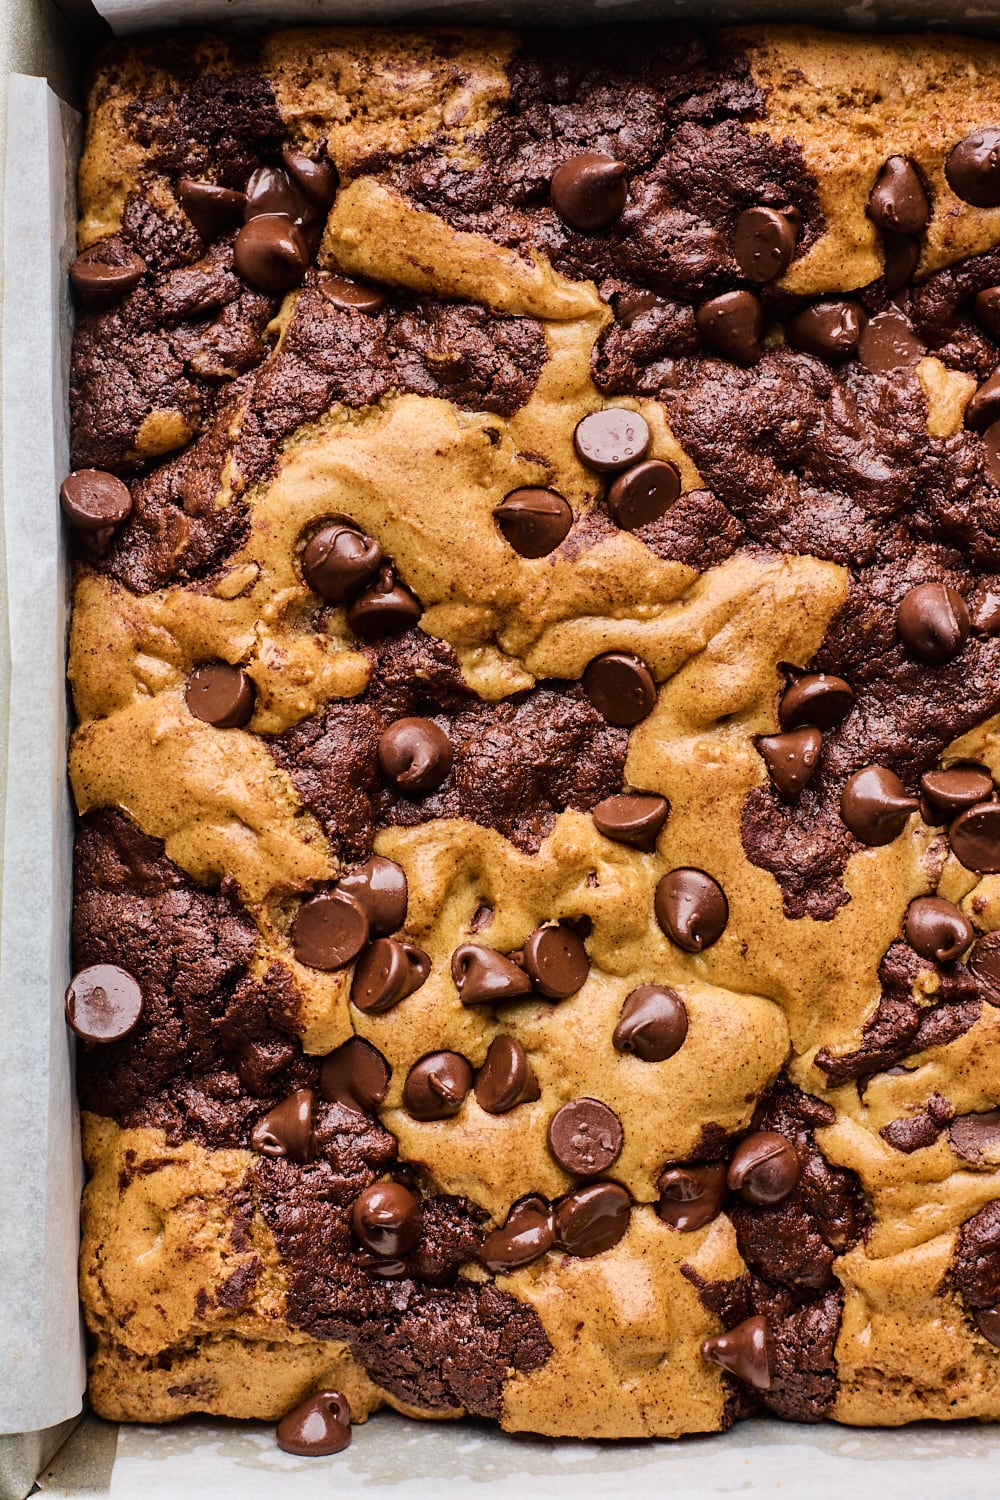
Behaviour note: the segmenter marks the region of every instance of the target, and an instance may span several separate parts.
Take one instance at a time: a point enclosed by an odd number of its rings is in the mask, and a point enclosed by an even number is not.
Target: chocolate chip
[[[271,293],[283,293],[300,284],[309,264],[308,250],[300,229],[284,214],[267,213],[251,219],[239,230],[234,247],[234,260],[237,271],[255,289]]]
[[[884,163],[869,196],[867,213],[880,229],[913,236],[922,234],[930,221],[931,206],[918,170],[911,160],[895,154]]]
[[[419,717],[406,717],[395,721],[384,730],[378,740],[377,753],[381,770],[400,792],[410,796],[425,795],[441,786],[451,771],[453,760],[452,745],[446,732],[433,720]]]
[[[574,447],[581,462],[598,473],[618,473],[641,461],[648,452],[652,439],[648,424],[641,415],[628,409],[612,407],[591,413],[578,422],[574,432]]]
[[[1000,932],[994,931],[987,934],[976,942],[967,961],[968,968],[986,995],[991,1004],[1000,1005]]]
[[[926,352],[925,347],[917,337],[905,315],[894,308],[878,314],[870,320],[861,334],[858,345],[858,358],[865,367],[875,374],[886,374],[915,365]]]
[[[335,888],[309,899],[300,906],[291,926],[291,939],[296,961],[315,969],[330,971],[345,967],[356,959],[369,939],[369,922],[361,904],[343,888]]]
[[[338,310],[347,311],[355,311],[373,316],[385,306],[388,294],[365,283],[337,275],[327,274],[319,282],[319,289],[323,297]]]
[[[697,953],[713,945],[722,935],[728,922],[729,912],[727,899],[719,883],[712,877],[700,869],[681,867],[663,876],[657,885],[654,904],[656,918],[663,932],[686,952]]]
[[[788,341],[793,347],[822,359],[836,361],[846,358],[855,351],[864,325],[864,312],[858,304],[844,300],[825,300],[804,308],[786,324],[786,334]]]
[[[649,983],[634,988],[624,1002],[612,1038],[615,1049],[621,1053],[635,1056],[645,1062],[659,1062],[672,1057],[684,1043],[688,1029],[688,1017],[685,1003],[674,990],[664,985]]]
[[[196,669],[189,678],[185,687],[185,701],[189,710],[196,718],[217,728],[237,728],[245,726],[253,716],[256,698],[256,691],[253,681],[244,669],[224,663],[219,662],[206,664]]]
[[[1000,371],[997,371],[981,384],[966,405],[964,419],[966,429],[983,432],[1000,419]]]
[[[398,930],[405,922],[408,900],[406,873],[397,863],[375,854],[364,864],[340,877],[336,884],[336,889],[346,893],[361,907],[367,918],[372,938],[387,936]]]
[[[182,177],[177,183],[176,195],[181,207],[204,241],[210,241],[241,219],[246,203],[246,194],[213,184]]]
[[[599,832],[611,840],[648,852],[655,848],[657,838],[667,819],[669,812],[669,804],[666,798],[655,794],[616,794],[604,799],[592,809],[592,818]]]
[[[607,507],[613,519],[619,527],[631,532],[661,519],[681,493],[681,477],[677,466],[673,462],[651,459],[634,466],[618,476],[609,487],[606,497]]]
[[[404,1185],[390,1181],[381,1181],[366,1188],[355,1201],[352,1210],[352,1224],[357,1238],[364,1247],[376,1256],[395,1259],[408,1253],[420,1239],[423,1227],[423,1216],[419,1200]]]
[[[591,703],[607,722],[617,726],[632,727],[646,718],[656,704],[656,686],[650,670],[639,657],[627,652],[607,652],[593,659],[585,669],[582,680],[584,690]]]
[[[582,939],[574,929],[565,923],[542,925],[533,931],[525,941],[523,949],[523,966],[537,991],[548,999],[562,1000],[577,992],[583,985],[589,972],[590,962]]]
[[[385,1099],[391,1075],[391,1069],[386,1059],[373,1045],[358,1037],[352,1037],[325,1057],[321,1066],[319,1080],[320,1090],[328,1103],[338,1103],[361,1113],[367,1113],[375,1109]]]
[[[379,938],[366,949],[358,961],[352,981],[350,999],[359,1010],[369,1014],[383,1014],[421,987],[430,973],[431,960],[423,950],[408,941],[389,938]]]
[[[480,1261],[490,1272],[501,1274],[535,1262],[552,1247],[555,1237],[555,1219],[551,1205],[539,1196],[531,1195],[520,1200],[512,1206],[503,1227],[492,1230],[485,1238],[479,1252]]]
[[[756,746],[763,759],[772,784],[784,800],[791,802],[795,800],[810,780],[817,766],[822,747],[822,734],[816,726],[808,725],[779,734],[757,737]]]
[[[77,972],[66,991],[65,1010],[66,1020],[75,1033],[85,1041],[95,1043],[116,1041],[128,1035],[138,1023],[143,1013],[144,999],[140,986],[130,974],[115,965],[97,964]]]
[[[349,607],[347,617],[352,630],[363,639],[376,639],[401,633],[417,623],[423,611],[419,600],[406,586],[395,580],[392,567],[386,566],[381,569],[377,582],[365,590]]]
[[[758,206],[742,211],[737,220],[733,244],[734,256],[745,276],[756,283],[766,283],[784,274],[794,254],[797,238],[797,215],[793,217],[767,207]]]
[[[505,540],[522,557],[533,559],[548,555],[558,547],[570,530],[573,522],[573,512],[567,501],[555,491],[537,487],[523,487],[510,492],[494,510],[493,516]]]
[[[284,216],[299,228],[315,215],[315,205],[308,199],[299,186],[285,170],[271,166],[262,166],[255,170],[247,182],[243,215],[245,224],[263,216]]]
[[[620,1119],[608,1106],[593,1098],[580,1098],[563,1105],[551,1118],[548,1129],[548,1144],[554,1158],[567,1173],[583,1176],[592,1176],[607,1170],[619,1156],[623,1145],[623,1133]]]
[[[979,1331],[986,1340],[994,1346],[1000,1348],[1000,1306],[992,1308],[973,1311],[973,1319]]]
[[[848,828],[863,843],[872,847],[879,847],[894,841],[902,832],[911,813],[919,807],[918,799],[909,796],[899,778],[887,767],[869,766],[853,774],[846,783],[841,798],[841,815]]]
[[[1000,873],[1000,802],[982,802],[961,813],[950,826],[948,836],[951,849],[964,867],[977,873]]]
[[[844,719],[854,703],[854,691],[845,680],[832,674],[810,673],[798,677],[787,687],[781,698],[778,709],[778,718],[783,729],[788,730],[812,725],[821,730],[833,728]]]
[[[987,127],[972,132],[953,148],[945,164],[945,173],[950,186],[959,198],[977,207],[988,208],[1000,207],[1000,129]]]
[[[921,241],[916,237],[884,230],[883,235],[883,253],[884,259],[883,276],[886,293],[892,294],[898,291],[912,279],[918,267],[921,251]]]
[[[323,525],[310,536],[302,552],[302,571],[307,585],[323,598],[334,603],[342,603],[358,592],[376,573],[381,563],[382,553],[380,544],[351,523],[337,518]]]
[[[794,1189],[800,1177],[800,1162],[795,1148],[784,1136],[772,1131],[757,1131],[743,1140],[732,1157],[727,1174],[727,1186],[738,1193],[749,1203],[760,1206],[772,1206],[785,1200]]]
[[[743,364],[755,363],[761,356],[760,338],[764,327],[764,313],[759,299],[751,292],[743,290],[726,292],[703,303],[696,311],[696,326],[701,336],[712,349]]]
[[[289,174],[319,210],[325,213],[333,203],[339,183],[339,175],[333,162],[324,155],[315,160],[287,143],[282,150],[282,159]]]
[[[950,962],[960,957],[973,941],[974,933],[971,924],[961,911],[950,902],[937,897],[920,897],[911,902],[906,914],[905,925],[906,940],[920,956],[939,963]]]
[[[956,1154],[972,1165],[995,1165],[1000,1154],[1000,1109],[986,1112],[961,1115],[955,1118],[949,1126],[949,1141]]]
[[[970,615],[964,599],[956,590],[940,582],[920,584],[909,590],[899,604],[897,612],[897,628],[903,644],[911,654],[928,663],[940,664],[951,660],[963,650],[971,629]]]
[[[929,810],[936,817],[928,820],[944,823],[975,803],[988,800],[993,795],[994,785],[991,773],[986,767],[975,763],[961,763],[943,770],[927,772],[921,778],[921,788]]]
[[[61,507],[71,525],[88,534],[98,533],[122,523],[131,515],[132,501],[128,487],[112,474],[100,470],[84,469],[71,472],[62,482],[59,495]]]
[[[312,1090],[305,1088],[294,1092],[257,1121],[251,1133],[251,1147],[256,1153],[274,1158],[282,1158],[299,1163],[309,1162],[313,1158],[312,1129],[314,1109],[314,1096]]]
[[[81,253],[68,269],[71,282],[84,303],[94,306],[106,306],[119,300],[136,287],[146,270],[146,262],[137,254],[130,252],[125,255],[111,254],[106,243],[97,243]]]
[[[461,1108],[472,1086],[473,1071],[465,1056],[451,1051],[430,1053],[418,1061],[409,1072],[403,1089],[403,1105],[414,1118],[423,1121],[431,1121],[453,1117]]]
[[[656,1211],[661,1220],[680,1232],[690,1232],[702,1227],[716,1217],[725,1198],[727,1166],[723,1161],[709,1164],[671,1167],[665,1169],[658,1180],[657,1186],[661,1195],[656,1205]]]
[[[983,434],[983,440],[986,465],[990,478],[993,484],[1000,486],[1000,420],[992,423]]]
[[[992,636],[1000,634],[1000,594],[987,586],[976,600],[972,613],[972,621],[974,629],[981,634]],[[996,429],[1000,442],[1000,422],[987,430],[986,438]]]
[[[723,1369],[756,1389],[767,1390],[771,1387],[774,1358],[772,1335],[766,1318],[759,1315],[745,1320],[727,1333],[710,1337],[702,1341],[701,1352],[703,1359],[718,1365]]]
[[[588,1258],[602,1253],[613,1247],[627,1232],[631,1211],[631,1200],[626,1190],[616,1182],[601,1181],[589,1184],[570,1193],[555,1206],[555,1239],[562,1250],[577,1257]]]
[[[451,970],[462,1005],[497,1004],[506,1003],[532,993],[531,981],[519,965],[491,948],[472,943],[466,943],[459,946],[452,955]]]
[[[521,1104],[535,1101],[539,1096],[539,1087],[523,1046],[520,1042],[506,1035],[497,1035],[490,1044],[484,1062],[478,1071],[475,1082],[475,1094],[481,1109],[492,1114],[503,1114]]]
[[[279,1422],[276,1431],[276,1442],[282,1450],[297,1456],[308,1457],[332,1455],[343,1450],[351,1441],[351,1415],[348,1401],[341,1393],[330,1390],[322,1390],[309,1397],[297,1406]]]
[[[555,211],[570,228],[581,232],[592,233],[604,230],[620,218],[627,201],[626,164],[602,153],[591,152],[572,157],[556,169],[551,181],[551,199]]]
[[[1000,339],[1000,286],[993,286],[980,291],[977,295],[974,302],[974,315],[982,327],[995,339]]]

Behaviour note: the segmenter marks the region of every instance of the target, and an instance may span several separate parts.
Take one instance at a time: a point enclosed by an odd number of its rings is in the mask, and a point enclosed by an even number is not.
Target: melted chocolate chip
[[[382,559],[382,552],[379,543],[366,535],[362,530],[346,520],[335,519],[321,527],[310,536],[302,552],[302,570],[307,585],[323,598],[334,603],[342,603],[362,589],[378,570]]]
[[[972,132],[953,148],[945,164],[945,172],[949,185],[959,198],[977,207],[992,208],[1000,206],[1000,129],[987,127]]]
[[[320,1068],[319,1086],[324,1098],[330,1103],[338,1103],[362,1113],[372,1112],[385,1099],[391,1075],[391,1069],[386,1059],[373,1045],[358,1037],[353,1037],[326,1056]]]
[[[118,301],[137,286],[146,271],[146,262],[138,255],[130,251],[124,257],[110,254],[105,243],[97,243],[81,253],[68,269],[71,282],[83,302],[89,305],[99,307]]]
[[[399,791],[409,796],[421,796],[437,789],[447,778],[453,765],[453,750],[448,735],[434,720],[418,717],[405,717],[390,724],[380,736],[377,748],[378,762],[383,773]]]
[[[533,559],[548,555],[558,547],[570,531],[573,521],[573,512],[567,501],[555,491],[537,487],[526,487],[511,491],[493,512],[497,524],[506,541],[520,556]]]
[[[590,152],[570,158],[554,172],[551,183],[551,202],[558,216],[572,229],[587,233],[596,233],[609,227],[621,216],[627,201],[626,164],[602,153]]]
[[[864,324],[864,312],[857,303],[844,300],[824,300],[803,309],[786,324],[787,340],[794,348],[832,362],[847,358],[856,350]]]
[[[983,433],[1000,419],[1000,371],[997,371],[980,385],[965,407],[964,422],[967,429]]]
[[[243,225],[236,239],[234,249],[234,260],[237,271],[252,287],[265,292],[282,293],[300,285],[309,263],[308,248],[300,230],[284,213],[262,213]]]
[[[893,307],[872,317],[861,334],[858,343],[858,359],[872,373],[885,375],[916,364],[926,351],[904,314]]]
[[[921,778],[920,786],[930,813],[936,816],[928,821],[947,822],[965,809],[990,798],[994,790],[992,775],[986,767],[975,763],[960,763],[943,770],[926,772]]]
[[[956,590],[944,584],[935,582],[922,584],[910,589],[899,604],[897,612],[897,628],[903,644],[911,654],[928,663],[940,664],[951,660],[962,651],[968,639],[971,627],[970,615],[964,599]]]
[[[452,955],[451,970],[462,1005],[503,1004],[530,994],[532,987],[530,979],[521,967],[510,959],[490,948],[473,943],[459,945]]]
[[[1000,1348],[1000,1306],[992,1308],[976,1310],[973,1314],[974,1321],[979,1331],[986,1340],[995,1347]]]
[[[395,579],[391,567],[387,566],[381,569],[377,582],[365,590],[348,608],[348,622],[355,633],[365,640],[381,638],[398,634],[416,624],[422,613],[422,606],[412,591]]]
[[[784,274],[794,255],[798,226],[794,217],[767,207],[760,206],[744,210],[737,220],[733,244],[734,256],[745,276],[756,283],[766,283]]]
[[[725,1161],[706,1164],[670,1167],[664,1170],[657,1182],[660,1195],[655,1209],[661,1220],[680,1232],[690,1232],[702,1227],[716,1217],[725,1198],[727,1169]]]
[[[995,339],[1000,339],[1000,285],[984,289],[977,294],[974,303],[974,315],[982,327]]]
[[[246,194],[213,184],[182,177],[177,183],[176,194],[181,207],[205,242],[211,241],[242,218],[246,202]]]
[[[304,902],[299,908],[291,927],[291,939],[296,960],[309,967],[325,971],[332,971],[345,967],[355,959],[365,946],[369,937],[369,922],[362,905],[346,889],[336,887]]]
[[[742,364],[755,363],[761,356],[760,338],[764,328],[764,312],[759,300],[751,291],[737,290],[722,294],[703,303],[696,311],[696,326],[701,336],[712,349]]]
[[[780,1203],[790,1195],[799,1180],[800,1162],[794,1146],[783,1136],[773,1131],[758,1131],[743,1140],[731,1159],[727,1175],[727,1184],[730,1189],[739,1193],[746,1202],[761,1206],[770,1206]]]
[[[485,1237],[479,1253],[480,1262],[493,1274],[501,1274],[535,1262],[552,1247],[555,1237],[555,1220],[552,1206],[540,1197],[531,1194],[513,1205],[503,1226],[492,1231]]]
[[[881,170],[871,191],[868,202],[868,214],[880,229],[912,236],[922,235],[930,220],[932,208],[917,168],[908,158],[896,155],[889,158]]]
[[[325,213],[333,203],[339,183],[339,175],[333,162],[324,155],[314,159],[287,143],[282,150],[282,158],[287,171],[299,187],[319,210]]]
[[[641,415],[629,409],[612,407],[591,413],[578,422],[574,432],[574,446],[581,463],[599,473],[618,473],[645,459],[653,438],[647,423]]]
[[[311,1089],[305,1088],[296,1091],[258,1120],[251,1133],[251,1147],[256,1153],[274,1158],[282,1158],[299,1163],[309,1162],[314,1155],[312,1137],[314,1106],[314,1095]]]
[[[905,922],[905,935],[908,943],[920,956],[939,963],[949,962],[959,958],[972,942],[974,935],[972,925],[962,912],[950,902],[937,897],[921,897],[912,901],[907,911]]]
[[[819,728],[809,725],[780,734],[760,737],[756,740],[757,748],[763,759],[772,784],[784,800],[794,802],[810,780],[817,766],[822,747],[822,736]]]
[[[524,942],[522,963],[536,990],[548,999],[562,1000],[576,993],[583,985],[589,972],[590,962],[582,939],[573,928],[563,923],[542,926],[532,932]]]
[[[948,836],[951,849],[964,867],[977,873],[1000,873],[1000,802],[990,801],[976,804],[962,812],[950,826]]]
[[[719,883],[704,871],[683,866],[663,876],[657,885],[654,904],[656,918],[663,932],[686,952],[697,953],[713,945],[722,935],[728,922],[729,912],[727,899]]]
[[[778,715],[782,729],[788,730],[812,725],[822,730],[833,728],[844,719],[854,703],[854,692],[848,683],[838,676],[822,673],[808,673],[797,677],[786,689],[779,702]]]
[[[672,1057],[684,1043],[688,1029],[688,1015],[683,1000],[672,988],[656,984],[643,984],[634,989],[626,998],[613,1034],[613,1045],[618,1052],[635,1056],[645,1062],[659,1062]]]
[[[65,1013],[67,1022],[76,1034],[86,1042],[97,1043],[115,1042],[126,1036],[135,1028],[142,1016],[144,1007],[143,993],[137,981],[126,971],[112,964],[97,964],[81,970],[74,975],[65,995]]]
[[[593,1098],[580,1098],[563,1105],[551,1118],[548,1129],[548,1144],[554,1158],[567,1173],[583,1176],[594,1176],[607,1170],[619,1156],[623,1145],[623,1133],[620,1119],[608,1106]]]
[[[968,968],[991,1003],[1000,1005],[1000,932],[993,931],[987,934],[976,942],[968,959]]]
[[[254,171],[247,182],[243,217],[245,224],[263,216],[284,216],[300,229],[314,214],[314,206],[288,172],[274,166],[261,166]]]
[[[404,1185],[391,1181],[380,1181],[365,1189],[354,1202],[351,1215],[354,1231],[361,1244],[375,1256],[395,1259],[408,1253],[417,1243],[423,1231],[423,1214],[418,1200]]]
[[[380,289],[358,281],[337,275],[327,274],[319,282],[319,289],[323,297],[334,307],[343,311],[355,311],[369,315],[373,315],[381,310],[387,302],[387,294]]]
[[[312,1395],[298,1405],[279,1422],[276,1429],[276,1441],[279,1448],[291,1454],[302,1457],[328,1456],[344,1450],[351,1441],[351,1415],[348,1401],[340,1392],[323,1390]]]
[[[1000,1109],[982,1113],[973,1113],[957,1116],[949,1125],[949,1142],[955,1153],[971,1165],[996,1165],[1000,1156]]]
[[[422,1121],[431,1121],[453,1117],[458,1113],[473,1084],[473,1070],[465,1057],[451,1050],[427,1054],[411,1068],[404,1085],[403,1104],[412,1117]]]
[[[217,728],[237,728],[245,726],[253,716],[256,698],[256,691],[253,681],[245,670],[225,663],[209,663],[196,669],[188,679],[185,689],[185,699],[188,709],[196,718]]]
[[[841,798],[841,815],[848,828],[861,842],[871,847],[879,847],[894,841],[903,832],[910,814],[919,808],[918,799],[909,796],[899,778],[888,767],[869,766],[853,774],[846,783]]]
[[[372,938],[387,936],[398,930],[405,922],[408,900],[407,878],[401,866],[379,855],[373,855],[367,862],[337,879],[336,889],[346,893],[361,907],[367,918]]]
[[[679,496],[681,489],[680,471],[673,462],[648,459],[619,475],[611,484],[606,494],[606,504],[613,519],[620,528],[631,532],[660,520]]]
[[[369,1014],[384,1014],[421,987],[430,973],[431,961],[428,955],[413,943],[391,938],[379,938],[364,951],[357,963],[351,987],[350,1000],[360,1010]]]
[[[506,1113],[518,1105],[536,1100],[540,1091],[523,1045],[507,1035],[497,1035],[490,1044],[484,1062],[478,1071],[475,1082],[476,1099],[483,1110],[492,1114]]]
[[[983,434],[983,444],[988,472],[993,483],[1000,486],[1000,420],[992,423]]]
[[[669,805],[667,799],[658,794],[617,794],[604,799],[592,809],[593,820],[599,832],[611,840],[648,852],[655,848],[657,838],[668,817]]]
[[[63,481],[59,495],[61,507],[69,522],[80,531],[89,534],[99,533],[123,523],[132,513],[132,499],[128,487],[112,474],[100,470],[85,469],[71,472]]]
[[[921,241],[916,237],[885,230],[883,234],[883,252],[884,260],[883,277],[886,292],[891,295],[906,285],[913,277],[919,264],[921,249]]]
[[[757,1315],[745,1320],[728,1332],[705,1339],[701,1346],[701,1356],[756,1389],[770,1390],[774,1360],[774,1350],[772,1334],[765,1316]]]
[[[631,1211],[631,1200],[626,1190],[616,1182],[599,1181],[578,1189],[565,1197],[555,1206],[555,1239],[562,1250],[577,1257],[588,1258],[602,1253],[613,1247],[624,1235],[628,1228]]]
[[[656,686],[650,670],[638,656],[625,652],[607,652],[593,659],[584,671],[582,682],[585,693],[594,707],[609,724],[631,728],[647,717],[656,703]]]

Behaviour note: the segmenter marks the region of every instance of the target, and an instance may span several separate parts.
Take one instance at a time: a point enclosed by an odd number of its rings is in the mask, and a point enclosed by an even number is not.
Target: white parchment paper
[[[67,722],[64,670],[68,585],[56,491],[68,464],[66,408],[69,311],[66,273],[73,222],[71,194],[76,133],[71,115],[40,79],[14,76],[9,80],[3,232],[4,301],[2,459],[6,554],[5,595],[10,707],[1,837],[3,887],[0,911],[0,1030],[3,1068],[0,1092],[0,1434],[53,1426],[80,1411],[84,1381],[83,1351],[76,1295],[77,1222],[81,1171],[72,1086],[71,1049],[63,1015],[63,994],[69,978],[70,810],[65,766]]]

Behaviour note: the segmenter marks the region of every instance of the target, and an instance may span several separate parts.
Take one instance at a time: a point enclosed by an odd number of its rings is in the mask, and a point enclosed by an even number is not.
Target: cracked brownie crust
[[[191,1412],[279,1419],[316,1392],[340,1391],[356,1421],[386,1402],[416,1416],[486,1416],[513,1431],[616,1438],[719,1430],[752,1414],[865,1424],[1000,1414],[1000,959],[1000,172],[1000,50],[958,38],[853,38],[788,27],[709,32],[668,26],[553,33],[297,29],[244,40],[192,35],[110,48],[95,70],[83,161],[71,398],[73,472],[61,491],[74,553],[72,780],[78,811],[71,992],[88,1168],[81,1273],[95,1410],[112,1418],[165,1421]]]

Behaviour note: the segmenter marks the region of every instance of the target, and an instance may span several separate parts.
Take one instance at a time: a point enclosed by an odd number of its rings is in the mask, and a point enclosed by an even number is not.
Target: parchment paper
[[[71,1075],[71,1050],[61,1007],[69,968],[70,817],[65,765],[67,718],[64,670],[68,586],[56,491],[68,462],[66,406],[69,310],[66,274],[73,212],[70,200],[76,133],[72,119],[42,80],[15,76],[9,80],[3,240],[4,279],[2,461],[6,555],[3,653],[9,690],[6,778],[0,794],[3,888],[0,912],[0,1028],[3,1068],[0,1096],[0,1433],[49,1428],[80,1411],[85,1373],[76,1296],[77,1214],[81,1177]]]

